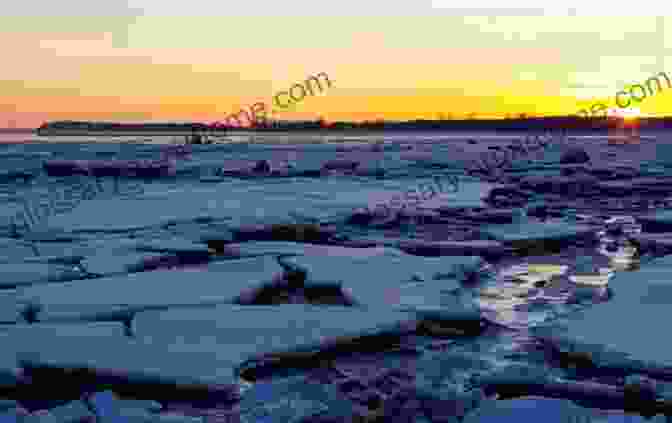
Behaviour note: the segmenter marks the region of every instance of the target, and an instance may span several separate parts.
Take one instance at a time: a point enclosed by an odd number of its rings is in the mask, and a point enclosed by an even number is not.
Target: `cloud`
[[[652,0],[639,1],[634,8],[632,3],[624,2],[616,2],[596,1],[588,2],[580,0],[567,0],[560,2],[553,0],[510,0],[506,2],[506,6],[502,7],[502,3],[498,0],[470,0],[463,5],[454,0],[432,0],[432,8],[451,10],[461,14],[479,16],[624,16],[658,16],[669,13],[672,7],[668,4]]]
[[[322,15],[326,16],[347,15],[401,15],[418,12],[427,14],[431,12],[431,0],[418,0],[411,2],[404,0],[368,0],[364,2],[360,0],[340,0],[335,2],[319,3],[309,0],[291,0],[277,1],[273,0],[245,1],[229,1],[191,0],[187,2],[171,0],[128,0],[129,7],[142,10],[144,15],[197,16],[233,16],[240,15],[297,16]]]
[[[191,0],[185,2],[176,0],[108,0],[102,1],[80,0],[61,0],[55,1],[33,0],[3,3],[3,15],[10,16],[135,16],[142,15],[157,16],[161,15],[186,16],[224,16],[247,15],[292,16],[322,15],[326,16],[345,15],[390,15],[429,14],[438,9],[442,9],[458,15],[505,16],[533,16],[552,15],[569,16],[584,15],[589,16],[612,15],[626,16],[639,15],[668,15],[672,7],[669,3],[650,0],[641,1],[635,6],[626,2],[611,2],[607,5],[600,1],[588,2],[577,0],[570,0],[559,3],[555,0],[511,0],[503,7],[499,1],[491,0],[471,0],[460,3],[455,0],[418,0],[414,1],[400,0],[340,0],[336,2],[318,3],[308,0],[285,0],[280,2],[275,0],[235,1]]]
[[[136,16],[142,9],[135,9],[130,3],[135,0],[124,1],[114,0],[99,1],[81,0],[64,0],[54,1],[32,0],[23,0],[15,2],[6,2],[3,6],[3,15],[8,16],[49,16],[60,17],[83,16]]]

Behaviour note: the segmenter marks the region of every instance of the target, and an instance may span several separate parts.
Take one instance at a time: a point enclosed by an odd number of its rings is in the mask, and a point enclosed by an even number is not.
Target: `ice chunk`
[[[414,331],[416,318],[413,314],[384,309],[368,310],[337,307],[321,307],[302,304],[286,304],[277,306],[249,306],[219,305],[214,307],[144,312],[138,314],[133,320],[133,332],[142,342],[165,347],[175,351],[185,350],[202,352],[235,350],[244,353],[241,360],[261,357],[271,353],[299,351],[314,351],[341,339],[346,339],[356,345],[354,339],[389,332],[398,336]]]
[[[193,272],[183,271],[161,272],[147,272],[51,285],[29,287],[21,291],[16,301],[35,305],[41,308],[37,316],[37,320],[82,319],[110,318],[110,314],[128,313],[139,310],[155,308],[166,308],[170,306],[210,304],[232,302],[246,290],[259,287],[273,280],[274,276],[283,270],[272,256],[259,257],[215,263],[207,267],[205,271]]]
[[[306,274],[306,284],[311,286],[340,284],[343,290],[353,297],[357,302],[363,305],[389,304],[386,300],[386,292],[394,293],[405,283],[420,279],[430,286],[434,286],[446,291],[453,291],[461,287],[458,281],[467,279],[469,275],[479,271],[484,262],[477,256],[464,256],[422,257],[407,255],[360,257],[301,256],[280,258],[284,266]]]

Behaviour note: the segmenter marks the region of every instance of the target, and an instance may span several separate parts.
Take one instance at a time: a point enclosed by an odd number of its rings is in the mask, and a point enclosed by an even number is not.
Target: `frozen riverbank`
[[[670,164],[666,137],[633,145],[612,145],[606,139],[576,140],[518,157],[498,174],[467,176],[463,165],[493,145],[510,145],[512,138],[435,140],[410,137],[376,144],[267,145],[262,143],[194,146],[189,160],[176,159],[173,173],[123,181],[141,187],[118,197],[113,192],[82,199],[60,213],[45,213],[39,225],[10,226],[23,198],[46,207],[55,192],[85,182],[104,187],[113,183],[113,177],[80,175],[51,177],[42,170],[45,160],[159,160],[161,144],[17,144],[0,146],[0,160],[9,176],[3,180],[0,250],[0,398],[5,398],[0,415],[57,421],[161,421],[188,417],[210,421],[351,421],[354,415],[384,421],[447,421],[530,417],[531,408],[554,410],[547,415],[622,421],[624,415],[670,415],[668,366],[658,327],[666,303],[665,259],[652,260],[669,252]],[[456,190],[441,190],[380,214],[376,207],[435,180],[459,179]],[[589,159],[566,160],[565,152],[581,147]],[[615,332],[605,330],[615,316],[628,317]],[[611,270],[603,279],[590,274],[600,268]],[[590,266],[576,259],[589,256]]]

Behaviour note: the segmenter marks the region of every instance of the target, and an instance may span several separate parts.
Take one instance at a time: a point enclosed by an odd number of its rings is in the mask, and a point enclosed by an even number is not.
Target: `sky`
[[[259,101],[271,105],[275,94],[322,72],[328,75],[332,86],[273,115],[279,119],[392,120],[529,115],[572,114],[597,102],[614,105],[614,94],[663,71],[672,76],[672,30],[671,5],[650,0],[611,3],[571,0],[558,7],[556,0],[514,0],[494,7],[492,0],[471,0],[462,4],[454,0],[341,0],[334,2],[314,2],[305,0],[265,1],[151,0],[61,1],[25,0],[5,4],[0,18],[0,49],[5,56],[0,67],[0,126],[35,127],[48,120],[149,121],[218,121]],[[631,105],[645,115],[672,115],[672,88]]]

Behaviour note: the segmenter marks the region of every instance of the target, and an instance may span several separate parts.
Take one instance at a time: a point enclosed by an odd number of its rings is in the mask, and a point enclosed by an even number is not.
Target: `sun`
[[[643,116],[639,108],[621,108],[619,109],[611,109],[610,111],[612,116],[622,117],[621,118],[626,121],[633,121]]]

